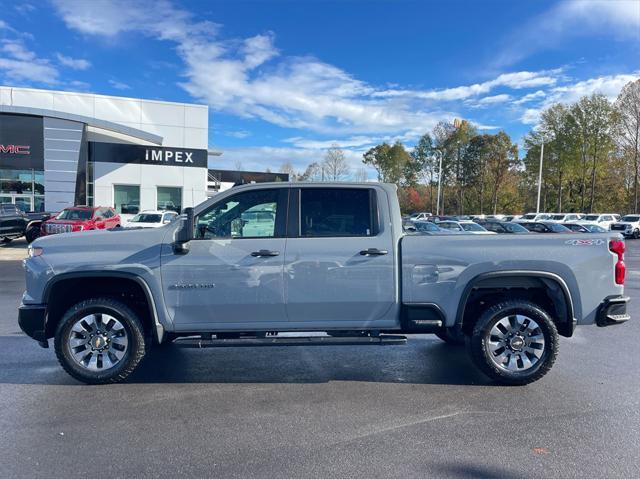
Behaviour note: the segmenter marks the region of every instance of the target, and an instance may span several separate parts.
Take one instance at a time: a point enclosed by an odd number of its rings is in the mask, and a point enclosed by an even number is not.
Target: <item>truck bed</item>
[[[619,234],[611,232],[595,234],[465,235],[428,236],[408,235],[401,237],[401,296],[403,304],[434,304],[443,312],[448,326],[453,325],[460,300],[474,280],[486,274],[531,273],[554,277],[568,288],[578,324],[590,324],[594,322],[598,308],[603,298],[622,294],[623,286],[615,284],[613,272],[617,257],[609,251],[609,240],[622,239]]]

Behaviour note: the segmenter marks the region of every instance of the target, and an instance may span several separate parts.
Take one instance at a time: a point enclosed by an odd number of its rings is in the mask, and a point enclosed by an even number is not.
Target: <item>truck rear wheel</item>
[[[129,307],[119,301],[109,298],[96,298],[82,301],[69,309],[58,324],[55,336],[55,352],[60,363],[67,373],[80,381],[90,384],[116,383],[123,380],[133,372],[145,355],[148,344],[141,321]]]
[[[546,311],[537,305],[525,300],[510,300],[493,305],[484,312],[474,326],[472,335],[467,339],[467,346],[472,359],[476,366],[488,376],[499,383],[510,385],[523,385],[536,381],[541,378],[551,369],[557,356],[559,339],[556,326]]]

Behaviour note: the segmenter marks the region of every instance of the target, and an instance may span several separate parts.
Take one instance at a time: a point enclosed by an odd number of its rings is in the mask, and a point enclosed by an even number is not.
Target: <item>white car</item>
[[[520,222],[531,222],[548,221],[551,217],[552,215],[548,213],[528,213],[526,214],[521,216],[518,220]]]
[[[620,221],[613,223],[610,227],[611,231],[618,231],[626,237],[631,237],[635,239],[640,238],[640,215],[635,214],[624,216]]]
[[[122,226],[125,228],[157,228],[170,223],[176,219],[179,215],[175,211],[157,210],[145,210],[135,215]]]
[[[557,214],[553,214],[548,221],[559,223],[572,222],[580,221],[584,216],[584,215],[577,213],[559,213]]]
[[[602,227],[609,231],[610,225],[616,222],[616,218],[614,214],[588,214],[583,218],[581,219],[581,223],[594,224]]]
[[[429,219],[432,215],[432,213],[426,212],[421,212],[419,213],[415,213],[409,217],[410,222],[411,221],[425,221]]]

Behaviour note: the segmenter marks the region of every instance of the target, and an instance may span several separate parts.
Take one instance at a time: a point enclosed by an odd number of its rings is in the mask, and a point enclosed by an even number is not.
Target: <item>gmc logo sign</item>
[[[11,154],[30,155],[30,146],[24,145],[10,145],[12,144],[6,145],[0,144],[0,153]]]

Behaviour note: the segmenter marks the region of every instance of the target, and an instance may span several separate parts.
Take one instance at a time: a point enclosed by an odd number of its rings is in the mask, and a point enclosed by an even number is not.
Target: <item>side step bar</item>
[[[380,335],[371,337],[339,337],[321,336],[299,337],[276,337],[228,339],[205,339],[189,337],[185,338],[179,338],[174,341],[175,345],[186,348],[230,347],[288,346],[357,345],[401,345],[406,343],[407,339],[405,336],[395,335]]]

